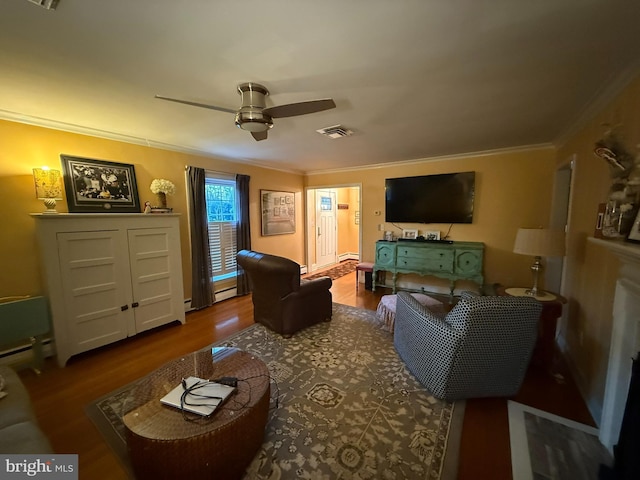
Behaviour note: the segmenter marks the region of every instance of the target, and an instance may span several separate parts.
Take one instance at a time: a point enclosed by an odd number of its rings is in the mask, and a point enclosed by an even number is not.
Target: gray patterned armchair
[[[447,315],[434,313],[419,303],[407,292],[399,292],[397,301],[394,338],[395,348],[411,372],[435,397],[449,401],[466,398],[483,397],[512,396],[519,391],[537,339],[538,323],[542,305],[534,299],[526,297],[494,296],[478,296],[465,291],[455,307]]]

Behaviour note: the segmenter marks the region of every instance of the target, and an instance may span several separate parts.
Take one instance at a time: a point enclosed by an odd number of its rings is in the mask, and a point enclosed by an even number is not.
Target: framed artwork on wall
[[[291,192],[264,190],[260,190],[262,227],[261,232],[262,236],[289,234],[295,233],[295,193]]]
[[[130,164],[83,158],[66,155],[61,155],[66,196],[69,213],[140,213],[140,208],[134,166]]]

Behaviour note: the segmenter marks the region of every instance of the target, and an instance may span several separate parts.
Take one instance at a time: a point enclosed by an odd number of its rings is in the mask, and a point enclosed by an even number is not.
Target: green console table
[[[412,273],[422,275],[430,275],[450,280],[450,294],[453,295],[456,280],[465,279],[473,281],[482,286],[483,282],[483,262],[484,244],[480,242],[455,242],[451,243],[441,242],[397,241],[377,241],[376,246],[375,261],[373,269],[373,279],[372,290],[375,291],[378,271],[391,272],[393,276],[392,283],[393,293],[396,293],[398,274],[405,274]]]

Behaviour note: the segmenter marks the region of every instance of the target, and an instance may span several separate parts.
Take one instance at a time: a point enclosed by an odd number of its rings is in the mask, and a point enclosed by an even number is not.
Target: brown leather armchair
[[[248,276],[251,289],[254,308],[254,320],[285,336],[289,336],[302,329],[322,321],[330,321],[332,314],[332,295],[330,291],[332,280],[328,277],[323,277],[312,280],[300,280],[300,265],[290,259],[243,249],[237,255],[237,262]]]

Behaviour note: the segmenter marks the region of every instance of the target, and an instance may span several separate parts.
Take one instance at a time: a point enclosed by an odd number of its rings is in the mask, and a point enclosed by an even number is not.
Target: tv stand
[[[375,291],[377,274],[379,270],[393,273],[392,285],[393,293],[397,293],[397,284],[398,274],[414,273],[420,275],[431,275],[450,280],[450,294],[453,295],[456,281],[460,279],[472,280],[482,286],[483,282],[483,260],[484,244],[480,242],[424,241],[409,242],[405,241],[377,241],[376,250],[372,279],[372,291]]]

